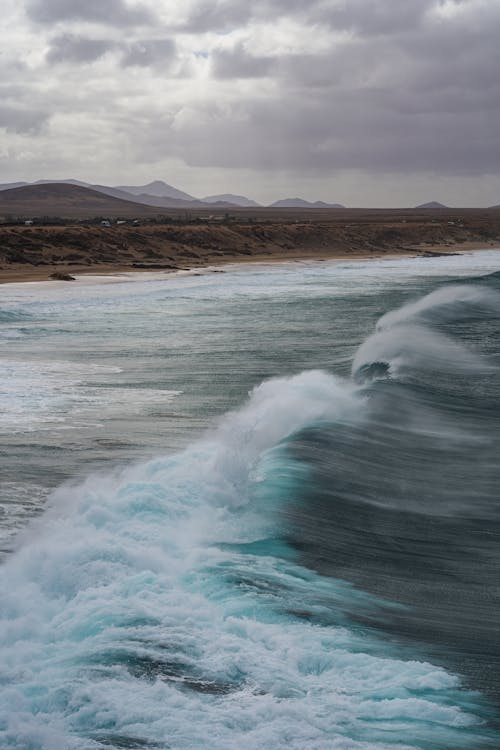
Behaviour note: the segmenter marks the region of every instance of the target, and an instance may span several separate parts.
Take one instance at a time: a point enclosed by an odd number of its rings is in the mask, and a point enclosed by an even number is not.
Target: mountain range
[[[56,184],[65,184],[92,190],[119,200],[131,202],[149,207],[175,209],[206,209],[210,207],[218,211],[226,209],[243,208],[266,208],[254,200],[242,195],[227,193],[206,196],[202,198],[197,198],[168,184],[160,179],[143,185],[133,186],[111,186],[87,183],[76,179],[62,179],[56,180],[42,179],[35,182],[20,181],[0,184],[0,192],[16,188],[32,186]],[[346,207],[339,203],[329,203],[322,201],[308,201],[299,197],[282,199],[275,202],[266,207],[282,209],[342,209]],[[436,201],[431,201],[415,206],[416,209],[447,209],[450,207]],[[492,209],[499,208],[498,204],[494,205]]]
[[[47,180],[43,179],[32,183],[24,181],[0,184],[0,191],[32,185],[59,184],[67,184],[79,187],[84,187],[121,200],[132,200],[136,203],[154,207],[187,209],[204,208],[208,205],[218,209],[240,207],[262,207],[260,204],[244,196],[229,193],[209,196],[199,199],[170,185],[163,181],[157,180],[141,186],[109,186],[98,184],[93,184],[74,179]],[[270,207],[285,208],[344,208],[339,203],[331,204],[320,201],[311,202],[298,198],[288,199],[273,203]]]

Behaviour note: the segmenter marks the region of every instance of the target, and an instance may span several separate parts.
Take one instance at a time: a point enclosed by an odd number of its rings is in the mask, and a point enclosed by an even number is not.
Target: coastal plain
[[[429,256],[497,246],[500,240],[500,209],[269,209],[233,209],[215,214],[208,210],[197,212],[166,211],[159,215],[148,207],[136,206],[134,217],[130,213],[118,223],[119,215],[104,214],[110,225],[101,225],[92,209],[67,209],[52,219],[24,223],[4,221],[0,226],[0,282],[49,279],[52,274],[101,274],[144,270],[171,271],[245,261],[382,257],[388,255]]]

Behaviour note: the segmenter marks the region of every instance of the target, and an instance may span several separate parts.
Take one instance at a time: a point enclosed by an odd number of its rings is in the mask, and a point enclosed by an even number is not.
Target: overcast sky
[[[261,202],[296,196],[355,205],[411,205],[431,199],[455,205],[489,205],[500,201],[500,0],[1,0],[0,38],[0,182],[70,177],[107,184],[142,184],[158,178],[197,196],[223,192],[241,193]]]

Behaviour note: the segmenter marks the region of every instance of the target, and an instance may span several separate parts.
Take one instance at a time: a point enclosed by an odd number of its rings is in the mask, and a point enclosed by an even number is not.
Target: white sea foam
[[[260,514],[254,513],[255,486],[248,477],[257,471],[261,488],[266,480],[266,452],[287,435],[316,419],[357,419],[364,408],[351,385],[319,371],[266,383],[255,390],[245,408],[224,418],[217,429],[180,455],[156,460],[115,475],[89,477],[83,486],[61,488],[53,498],[51,510],[27,531],[16,554],[0,570],[1,601],[0,648],[3,676],[0,688],[0,743],[5,749],[50,750],[59,747],[84,749],[140,739],[163,748],[203,748],[215,742],[220,750],[273,748],[363,750],[416,747],[411,738],[415,728],[419,737],[458,738],[454,733],[474,724],[474,718],[448,700],[457,683],[457,678],[430,664],[394,658],[368,635],[356,634],[342,625],[318,626],[293,615],[294,608],[336,612],[351,589],[273,556],[230,551],[223,543],[251,542],[278,531],[277,505],[287,498],[260,492]]]
[[[500,315],[500,294],[479,285],[447,285],[426,295],[411,303],[406,304],[402,307],[391,311],[382,316],[377,324],[377,330],[381,331],[399,324],[406,323],[421,319],[437,323],[442,323],[450,320],[457,322],[464,316],[470,319],[476,308],[480,315],[491,314]]]
[[[379,640],[343,615],[344,605],[371,601],[360,592],[298,566],[282,539],[280,510],[288,500],[290,473],[283,453],[273,447],[293,432],[320,420],[355,422],[364,418],[365,405],[353,385],[319,371],[270,381],[255,390],[244,408],[223,418],[211,432],[182,453],[113,473],[90,476],[83,485],[61,487],[51,499],[49,511],[18,537],[18,549],[0,569],[0,746],[8,750],[90,750],[146,743],[162,748],[330,750],[377,750],[408,747],[474,747],[474,697],[458,693],[459,679],[439,667],[395,653],[393,642]],[[269,266],[200,277],[125,280],[105,286],[84,280],[71,287],[37,284],[4,287],[7,305],[34,317],[7,320],[5,330],[23,330],[5,366],[11,367],[4,405],[11,410],[11,427],[28,429],[91,422],[132,406],[129,393],[144,411],[157,399],[174,397],[168,389],[121,389],[113,372],[87,370],[74,363],[47,363],[44,353],[47,340],[54,349],[80,344],[82,353],[104,352],[110,361],[133,366],[136,352],[146,339],[164,348],[159,370],[174,348],[195,341],[207,310],[212,315],[226,302],[251,300],[254,312],[259,302],[344,296],[367,299],[390,286],[400,289],[422,276],[466,275],[499,268],[499,252],[454,258],[387,260],[379,263],[301,264],[299,275],[292,266]],[[366,346],[360,362],[380,358],[381,348],[395,363],[405,340],[389,341],[397,326]],[[441,338],[432,341],[431,356],[441,355]],[[51,335],[51,327],[68,323],[68,332]],[[183,330],[179,324],[191,314],[197,314]],[[328,359],[328,334],[321,340]],[[252,346],[246,339],[248,361]]]
[[[12,435],[27,432],[81,428],[89,424],[96,425],[116,414],[136,414],[151,406],[157,407],[173,401],[179,392],[170,390],[139,388],[121,388],[106,384],[96,386],[98,380],[120,373],[121,368],[68,361],[41,361],[3,360],[0,364],[1,379],[0,384],[0,433]]]
[[[376,332],[365,340],[358,349],[353,360],[352,373],[356,374],[368,366],[378,363],[387,365],[389,374],[399,375],[405,371],[417,371],[423,367],[430,371],[470,373],[481,370],[493,369],[478,353],[454,340],[434,327],[451,321],[455,323],[464,318],[470,320],[477,316],[500,315],[500,293],[479,286],[449,285],[435,291],[382,316],[376,326]]]
[[[481,356],[444,335],[431,330],[423,326],[413,324],[383,328],[371,336],[359,347],[353,360],[352,370],[353,374],[359,373],[361,369],[375,363],[385,363],[388,367],[388,373],[393,376],[408,373],[416,373],[422,368],[429,371],[472,373],[481,370],[485,370],[488,366]]]

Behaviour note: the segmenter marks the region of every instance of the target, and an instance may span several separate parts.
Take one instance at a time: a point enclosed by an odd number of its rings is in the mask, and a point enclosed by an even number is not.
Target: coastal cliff
[[[206,218],[189,219],[170,218],[144,222],[137,226],[130,222],[102,226],[96,223],[0,225],[0,282],[25,278],[48,278],[55,270],[70,273],[142,269],[172,270],[244,260],[353,257],[379,256],[386,254],[430,254],[438,252],[455,252],[470,246],[482,247],[497,246],[500,242],[500,210],[470,209],[449,211],[394,211],[353,209],[323,212],[319,215],[241,216],[214,219]]]

